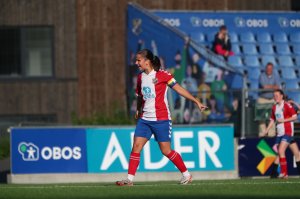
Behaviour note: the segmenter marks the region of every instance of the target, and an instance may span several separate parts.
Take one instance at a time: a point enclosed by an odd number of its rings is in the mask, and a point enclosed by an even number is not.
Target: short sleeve
[[[287,106],[286,106],[288,110],[287,110],[290,117],[295,116],[293,115],[297,115],[296,111],[295,110],[292,106],[293,105],[287,104]]]
[[[169,87],[172,88],[177,82],[171,73],[167,72],[168,71],[161,70],[162,78],[163,76],[163,81],[166,82]]]

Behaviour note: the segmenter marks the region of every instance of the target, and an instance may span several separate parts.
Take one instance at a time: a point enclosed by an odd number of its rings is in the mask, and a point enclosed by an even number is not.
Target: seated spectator
[[[257,103],[260,104],[273,104],[274,102],[273,95],[273,91],[276,89],[280,89],[281,85],[279,76],[273,70],[273,64],[269,62],[266,66],[263,74],[262,72],[259,78],[259,85],[260,89],[264,89],[265,90],[259,93],[259,98],[257,99]],[[259,137],[266,130],[266,126],[265,121],[260,121],[259,128]],[[275,136],[275,128],[274,128],[270,130],[268,134],[270,136]]]
[[[234,54],[231,50],[231,44],[230,39],[228,35],[227,29],[228,28],[224,25],[220,27],[219,31],[215,36],[215,38],[213,42],[213,47],[212,51],[219,55],[222,55],[226,61],[228,57]]]

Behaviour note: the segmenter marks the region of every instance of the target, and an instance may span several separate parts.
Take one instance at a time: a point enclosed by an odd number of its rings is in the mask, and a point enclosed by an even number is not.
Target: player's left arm
[[[192,101],[197,105],[201,112],[205,110],[208,107],[204,105],[197,100],[192,94],[182,87],[177,83],[171,88],[173,89],[179,94],[187,99],[191,100]]]

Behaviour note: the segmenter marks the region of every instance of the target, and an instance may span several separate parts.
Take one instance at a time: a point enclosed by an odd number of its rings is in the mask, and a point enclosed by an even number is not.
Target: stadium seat
[[[286,94],[288,98],[293,100],[294,101],[298,103],[300,103],[300,92],[298,91],[287,91]]]
[[[247,69],[248,77],[248,79],[255,80],[259,81],[258,80],[261,72],[259,68],[250,68],[252,69]]]
[[[264,32],[262,33],[258,33],[257,36],[257,41],[260,43],[268,43],[272,42],[270,34],[268,32]]]
[[[214,41],[215,37],[215,36],[217,32],[210,32],[212,33],[207,33],[206,36],[206,41],[210,43],[212,43]]]
[[[275,57],[270,55],[265,55],[263,56],[262,57],[262,66],[265,67],[267,63],[271,62],[276,68],[277,64]]]
[[[285,89],[299,89],[299,84],[297,79],[284,79]]]
[[[300,43],[298,44],[294,44],[293,47],[293,54],[298,55],[300,55]]]
[[[241,42],[246,43],[252,43],[256,42],[255,39],[254,34],[251,32],[244,32],[246,33],[242,33],[241,32],[240,37]]]
[[[277,54],[282,55],[290,55],[291,53],[289,45],[286,43],[279,43],[281,44],[276,44],[276,50]]]
[[[273,41],[276,43],[281,43],[288,42],[288,40],[287,35],[283,32],[277,32],[279,33],[275,33],[273,36]]]
[[[291,56],[279,56],[278,59],[279,63],[279,67],[293,67],[294,65],[293,61],[292,60]]]
[[[231,49],[234,53],[236,55],[240,55],[241,53],[240,46],[237,44],[232,44],[232,49]]]
[[[290,36],[290,41],[294,43],[300,43],[300,32],[294,32],[296,33],[291,33]]]
[[[250,87],[249,85],[250,89],[250,91],[248,93],[249,97],[250,97],[255,100],[258,98],[258,92],[256,91],[251,91],[251,90],[255,90],[259,89],[259,81],[255,79],[249,79]]]
[[[287,79],[297,79],[297,78],[294,68],[286,67],[285,68],[281,68],[281,72],[282,78]]]
[[[240,56],[234,55],[235,56],[230,56],[228,59],[228,63],[234,67],[236,68],[243,67],[243,65],[242,60]]]
[[[205,37],[203,33],[197,32],[192,32],[191,34],[191,38],[197,42],[201,43],[205,42]]]
[[[266,55],[273,55],[274,53],[273,45],[268,43],[269,44],[264,43],[259,45],[259,50],[261,54]]]
[[[239,42],[238,35],[234,32],[230,32],[229,35],[231,43],[238,43]]]
[[[260,67],[261,65],[259,61],[257,56],[245,56],[244,61],[246,66],[253,67]]]
[[[300,64],[300,56],[296,56],[295,58],[295,62],[296,66],[298,66],[299,68]]]
[[[242,49],[243,47],[243,54],[246,55],[257,55],[257,49],[255,44],[251,44],[247,43],[249,44],[243,44]]]

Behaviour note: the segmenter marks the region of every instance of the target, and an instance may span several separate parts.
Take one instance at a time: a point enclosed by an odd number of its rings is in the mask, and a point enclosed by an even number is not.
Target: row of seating
[[[278,43],[285,43],[289,42],[294,43],[300,43],[300,32],[293,32],[295,33],[288,34],[284,32],[277,32],[273,34],[267,33],[269,32],[264,32],[255,34],[251,32],[243,32],[239,34],[235,32],[230,32],[229,35],[230,35],[230,39],[232,43],[256,43],[254,42],[263,43],[273,43],[271,42]],[[206,43],[206,42],[210,43],[214,41],[214,39],[216,32],[210,32],[205,34],[200,32],[195,32],[191,33],[191,38],[198,42],[202,43]]]
[[[274,66],[278,68],[289,67],[295,67],[300,66],[300,56],[294,56],[296,57],[281,55],[283,56],[277,56],[277,57],[270,55],[264,55],[260,56],[248,55],[244,56],[234,55],[235,56],[230,56],[228,59],[228,63],[231,65],[236,68],[245,67],[256,67],[263,68],[267,65],[266,64],[270,62],[274,64]]]
[[[298,90],[295,89],[300,89],[300,83],[298,79],[282,79],[281,83],[281,87],[284,89],[287,96],[297,102],[300,102],[300,94]],[[251,98],[256,99],[258,98],[258,91],[255,90],[259,89],[259,82],[256,80],[249,79],[248,83],[249,93],[248,93]]]
[[[236,44],[232,44],[232,51],[237,55],[243,54],[248,55],[255,55],[259,54],[264,55],[271,55],[275,54],[280,55],[292,55],[290,54],[300,55],[300,43],[291,45],[285,43],[277,44],[274,45],[270,43],[262,43],[258,45],[248,43],[246,44],[241,44],[243,45]]]
[[[299,71],[298,69],[290,68],[283,68],[279,70],[275,69],[274,68],[274,73],[275,73],[281,78],[284,80],[292,79],[296,79],[300,80],[300,76]],[[253,68],[249,69],[249,68],[243,71],[247,76],[248,79],[254,80],[258,80],[260,75],[262,72],[262,70],[258,68]]]

